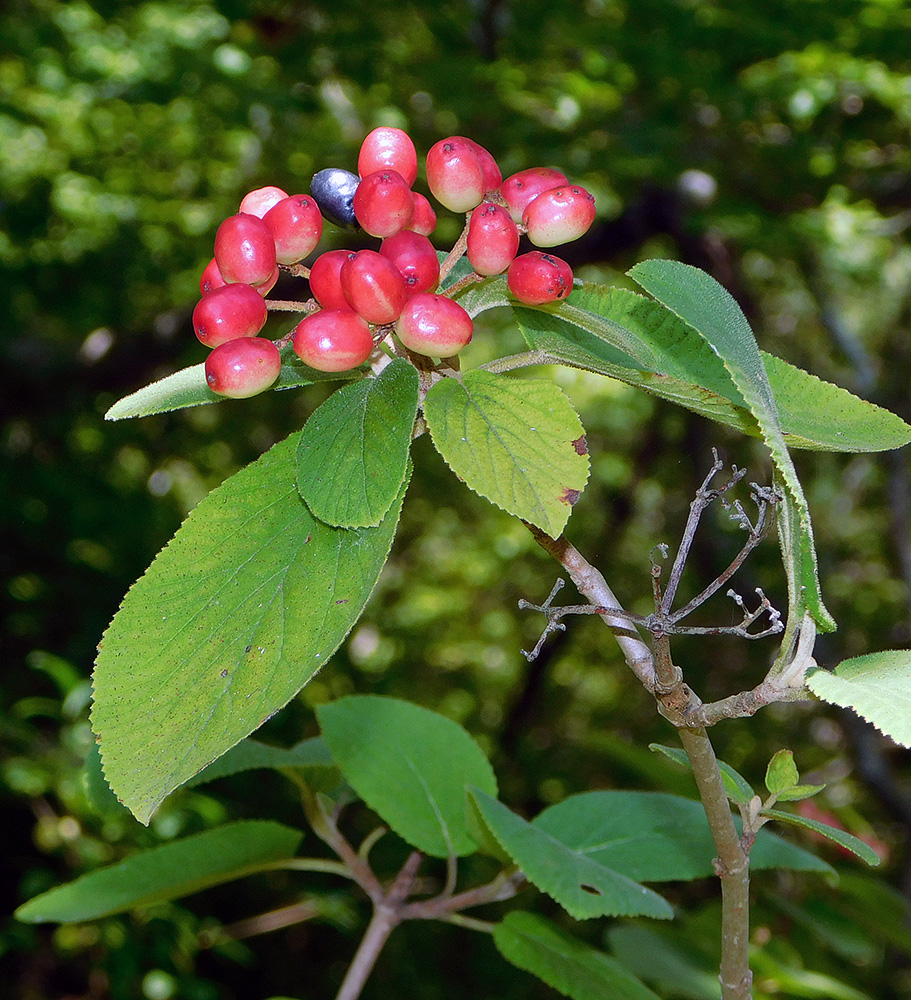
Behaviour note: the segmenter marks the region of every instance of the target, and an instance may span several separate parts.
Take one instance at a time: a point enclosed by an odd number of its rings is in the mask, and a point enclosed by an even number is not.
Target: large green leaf
[[[785,568],[789,576],[796,571],[800,606],[805,602],[820,631],[831,631],[836,626],[823,604],[818,580],[816,555],[808,506],[782,434],[773,394],[754,335],[741,309],[731,295],[709,275],[697,268],[674,261],[651,260],[637,264],[629,273],[647,291],[700,333],[721,359],[758,423],[784,485],[785,491],[784,503],[793,506],[799,528],[794,562],[785,557]],[[791,608],[794,619],[802,615],[803,607]]]
[[[665,793],[612,790],[576,794],[543,811],[533,822],[533,826],[579,854],[639,882],[686,880],[711,876],[713,872],[712,861],[716,853],[703,808],[697,801]],[[815,856],[761,829],[750,855],[752,869],[782,868],[830,873],[830,866]]]
[[[300,491],[312,513],[321,520],[334,526],[359,527],[378,525],[396,499],[407,471],[412,433],[418,405],[419,377],[413,365],[403,359],[395,359],[376,377],[365,378],[337,390],[311,414],[302,431],[297,451],[297,480]]]
[[[354,530],[332,528],[312,518],[294,482],[294,458],[298,435],[292,435],[204,498],[128,594],[100,644],[94,677],[93,727],[100,741],[105,775],[119,797],[143,823],[167,794],[246,736],[287,703],[330,658],[361,613],[387,557],[395,531],[405,487],[379,527]]]
[[[537,824],[527,822],[495,798],[477,789],[472,789],[471,794],[484,821],[501,845],[531,882],[554,899],[576,920],[607,915],[633,916],[638,915],[668,919],[674,915],[671,907],[662,897],[621,873],[569,845]]]
[[[435,858],[473,854],[478,848],[470,833],[466,811],[466,785],[474,785],[496,796],[496,781],[490,763],[469,734],[457,722],[406,701],[378,696],[349,696],[322,706],[317,710],[323,735],[344,776],[357,793],[403,840]]]
[[[891,650],[864,655],[843,661],[832,671],[814,670],[808,674],[807,684],[811,691],[824,701],[850,709],[871,723],[902,746],[911,747],[911,650]]]
[[[434,445],[459,478],[475,491],[510,513],[537,526],[554,538],[560,534],[589,477],[589,463],[583,427],[571,404],[561,389],[549,381],[516,379],[477,370],[466,372],[462,379],[446,378],[436,383],[426,395],[424,412]]]
[[[16,911],[17,919],[29,922],[72,922],[89,920],[184,896],[252,873],[273,862],[293,857],[302,839],[302,832],[274,822],[253,820],[236,822],[138,853],[116,864],[97,870],[33,898]]]
[[[870,846],[858,838],[847,832],[824,823],[796,814],[770,808],[761,810],[761,816],[772,818],[777,821],[809,829],[850,851],[870,865],[877,867],[880,863],[880,859]]]
[[[543,917],[528,912],[516,911],[508,914],[493,930],[494,943],[503,956],[514,965],[533,974],[564,995],[575,1000],[658,1000],[660,999],[614,959],[571,936]]]

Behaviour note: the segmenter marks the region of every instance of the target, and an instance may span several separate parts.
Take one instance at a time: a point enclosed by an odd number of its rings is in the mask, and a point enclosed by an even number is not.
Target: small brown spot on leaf
[[[304,544],[306,544],[310,542],[312,537],[312,532],[308,533],[307,537],[305,540]]]
[[[349,603],[349,599],[342,599],[340,600],[336,600],[335,603],[336,605],[340,605]]]
[[[577,503],[581,495],[581,491],[567,488],[564,489],[560,497],[560,502],[573,506]]]
[[[587,455],[588,453],[587,441],[584,434],[572,442],[574,449],[578,455]]]
[[[221,672],[221,677],[224,678],[228,676],[228,670],[224,668]]]
[[[594,886],[588,884],[580,883],[580,889],[585,892],[593,895],[600,896],[603,894],[601,890]]]

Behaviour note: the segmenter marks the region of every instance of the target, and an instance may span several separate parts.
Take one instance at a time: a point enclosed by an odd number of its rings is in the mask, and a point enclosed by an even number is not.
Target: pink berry
[[[265,298],[273,288],[277,282],[280,275],[280,269],[277,264],[275,268],[267,281],[252,286],[258,292],[261,297]]]
[[[438,255],[427,237],[409,230],[405,230],[383,241],[380,248],[380,253],[394,264],[405,280],[406,290],[409,295],[429,291],[435,288],[439,282],[440,268]]]
[[[539,305],[567,297],[573,288],[573,275],[570,266],[564,261],[552,255],[534,251],[517,257],[510,266],[507,275],[507,282],[509,290],[520,302],[531,305]]]
[[[225,219],[219,227],[215,240],[215,258],[218,268],[227,283],[241,282],[255,285],[265,282],[271,277],[277,262],[274,238],[269,228],[263,220],[252,215],[240,213]]]
[[[257,290],[246,284],[234,283],[214,290],[199,301],[193,311],[193,327],[200,342],[212,348],[232,340],[245,337],[255,337],[262,330],[267,318],[267,307]]]
[[[476,152],[482,171],[484,179],[485,193],[497,190],[502,182],[502,174],[494,157],[487,149],[471,139],[467,139]]]
[[[358,367],[367,360],[373,348],[373,339],[367,323],[351,309],[325,309],[307,317],[298,324],[293,334],[293,348],[304,363],[317,370],[327,372],[339,372]]]
[[[267,390],[278,377],[281,367],[281,357],[278,348],[269,339],[244,337],[226,342],[214,348],[205,362],[206,381],[213,392],[231,398],[246,398]]]
[[[280,200],[269,209],[263,217],[275,240],[277,261],[281,264],[290,265],[298,262],[308,255],[318,244],[322,234],[323,222],[320,210],[314,199],[307,195],[294,195]]]
[[[202,296],[206,296],[217,288],[224,287],[226,283],[219,270],[217,263],[213,257],[203,270],[200,280],[200,292]]]
[[[411,189],[400,173],[390,168],[369,173],[361,179],[353,200],[354,213],[361,228],[372,236],[383,238],[393,235],[407,227],[412,221],[414,205]]]
[[[417,176],[417,157],[414,145],[410,137],[403,130],[392,127],[378,127],[371,131],[362,142],[358,159],[358,173],[362,178],[373,172],[389,169],[397,171],[403,178],[409,187],[414,184]]]
[[[405,279],[391,260],[375,251],[363,249],[342,264],[340,275],[342,289],[349,306],[368,323],[380,325],[393,322],[399,316],[407,297]]]
[[[517,226],[506,209],[493,203],[484,203],[475,208],[470,217],[467,241],[467,257],[475,272],[485,276],[498,274],[506,270],[515,257],[519,246],[519,234]]]
[[[472,142],[464,137],[455,136],[437,142],[427,154],[427,180],[432,194],[444,206],[454,212],[468,212],[482,202],[486,188],[484,174],[479,158]]]
[[[523,214],[523,223],[526,227],[529,240],[536,246],[547,247],[556,246],[579,238],[590,228],[596,213],[594,197],[585,189],[576,185],[566,185],[543,192],[529,203]]]
[[[537,196],[547,190],[570,183],[565,175],[556,169],[547,167],[533,167],[521,171],[508,177],[500,186],[500,193],[506,202],[513,220],[517,223],[521,222],[525,208]]]
[[[263,218],[268,211],[279,201],[288,197],[287,193],[275,186],[266,186],[247,193],[240,204],[239,212]]]
[[[436,214],[427,198],[418,192],[412,192],[414,211],[411,223],[406,229],[428,237],[435,230],[437,219]]]
[[[410,297],[395,325],[396,334],[401,342],[407,349],[423,355],[443,358],[455,356],[471,341],[473,330],[473,321],[467,312],[458,304],[446,296],[431,293],[421,293]]]
[[[324,252],[315,260],[310,270],[309,282],[311,293],[325,309],[349,309],[350,307],[342,289],[340,271],[343,264],[355,255],[353,251],[341,249]]]

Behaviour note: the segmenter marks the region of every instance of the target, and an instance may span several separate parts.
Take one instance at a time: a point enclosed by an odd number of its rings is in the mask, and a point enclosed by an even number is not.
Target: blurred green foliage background
[[[363,903],[340,894],[337,883],[284,875],[241,882],[136,916],[59,929],[18,925],[7,916],[22,899],[134,849],[244,815],[301,822],[294,796],[277,775],[243,776],[172,797],[147,831],[85,781],[84,763],[93,744],[87,721],[93,649],[123,594],[206,491],[300,425],[328,391],[318,387],[110,425],[102,417],[113,401],[158,376],[203,359],[189,320],[217,225],[250,189],[269,183],[303,193],[315,169],[354,166],[361,137],[378,123],[407,127],[421,152],[444,135],[466,133],[492,150],[506,175],[531,164],[557,165],[596,194],[600,215],[592,232],[564,251],[579,277],[623,282],[626,268],[649,256],[673,256],[707,269],[739,298],[763,348],[909,417],[911,280],[911,5],[901,0],[669,0],[312,2],[7,0],[0,10],[0,436],[2,675],[0,679],[0,797],[4,815],[0,992],[9,997],[222,1000],[280,995],[332,997],[367,916]],[[397,694],[451,715],[471,729],[493,758],[507,802],[529,811],[588,787],[642,787],[692,793],[688,779],[645,749],[673,735],[626,671],[599,622],[577,619],[529,666],[518,650],[534,645],[541,622],[516,610],[517,599],[543,600],[557,573],[521,527],[458,484],[424,439],[415,448],[417,469],[392,557],[366,615],[332,663],[261,735],[287,745],[314,731],[312,705],[349,691]],[[757,783],[773,751],[789,745],[807,778],[829,783],[819,806],[882,846],[882,878],[832,853],[842,884],[764,873],[754,880],[757,996],[911,998],[911,790],[907,756],[868,728],[820,706],[796,705],[716,728],[719,754]],[[771,471],[760,446],[608,380],[564,370],[552,372],[577,404],[587,430],[595,472],[567,535],[604,572],[628,608],[649,609],[649,550],[677,538],[714,446],[762,483]],[[907,453],[868,456],[796,455],[815,518],[825,598],[841,629],[819,645],[821,663],[910,642],[911,495]],[[364,996],[520,998],[555,994],[504,964],[486,938],[450,928],[405,926],[394,938]],[[775,646],[719,639],[679,641],[678,660],[706,700],[754,685],[764,673]],[[717,888],[708,882],[671,893],[682,914],[671,930],[691,961],[710,970],[717,950]],[[738,544],[737,530],[719,513],[707,516],[684,584],[692,595],[722,568]],[[216,929],[304,898],[315,900],[319,918],[264,936],[219,935]],[[776,548],[769,542],[736,581],[742,595],[761,585],[781,608],[787,603]],[[464,356],[468,365],[520,348],[517,333],[494,314]],[[712,996],[711,988],[681,979],[662,996]],[[734,610],[717,597],[705,619],[727,623]],[[452,243],[459,221],[441,217],[440,247]],[[602,945],[605,925],[576,928]],[[329,229],[321,250],[351,239]]]

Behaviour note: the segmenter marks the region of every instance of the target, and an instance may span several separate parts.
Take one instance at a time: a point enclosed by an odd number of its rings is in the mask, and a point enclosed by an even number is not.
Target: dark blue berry
[[[357,175],[340,168],[328,168],[318,172],[313,176],[310,191],[322,214],[326,219],[344,228],[354,229],[358,228],[353,207],[353,200],[360,180]]]

